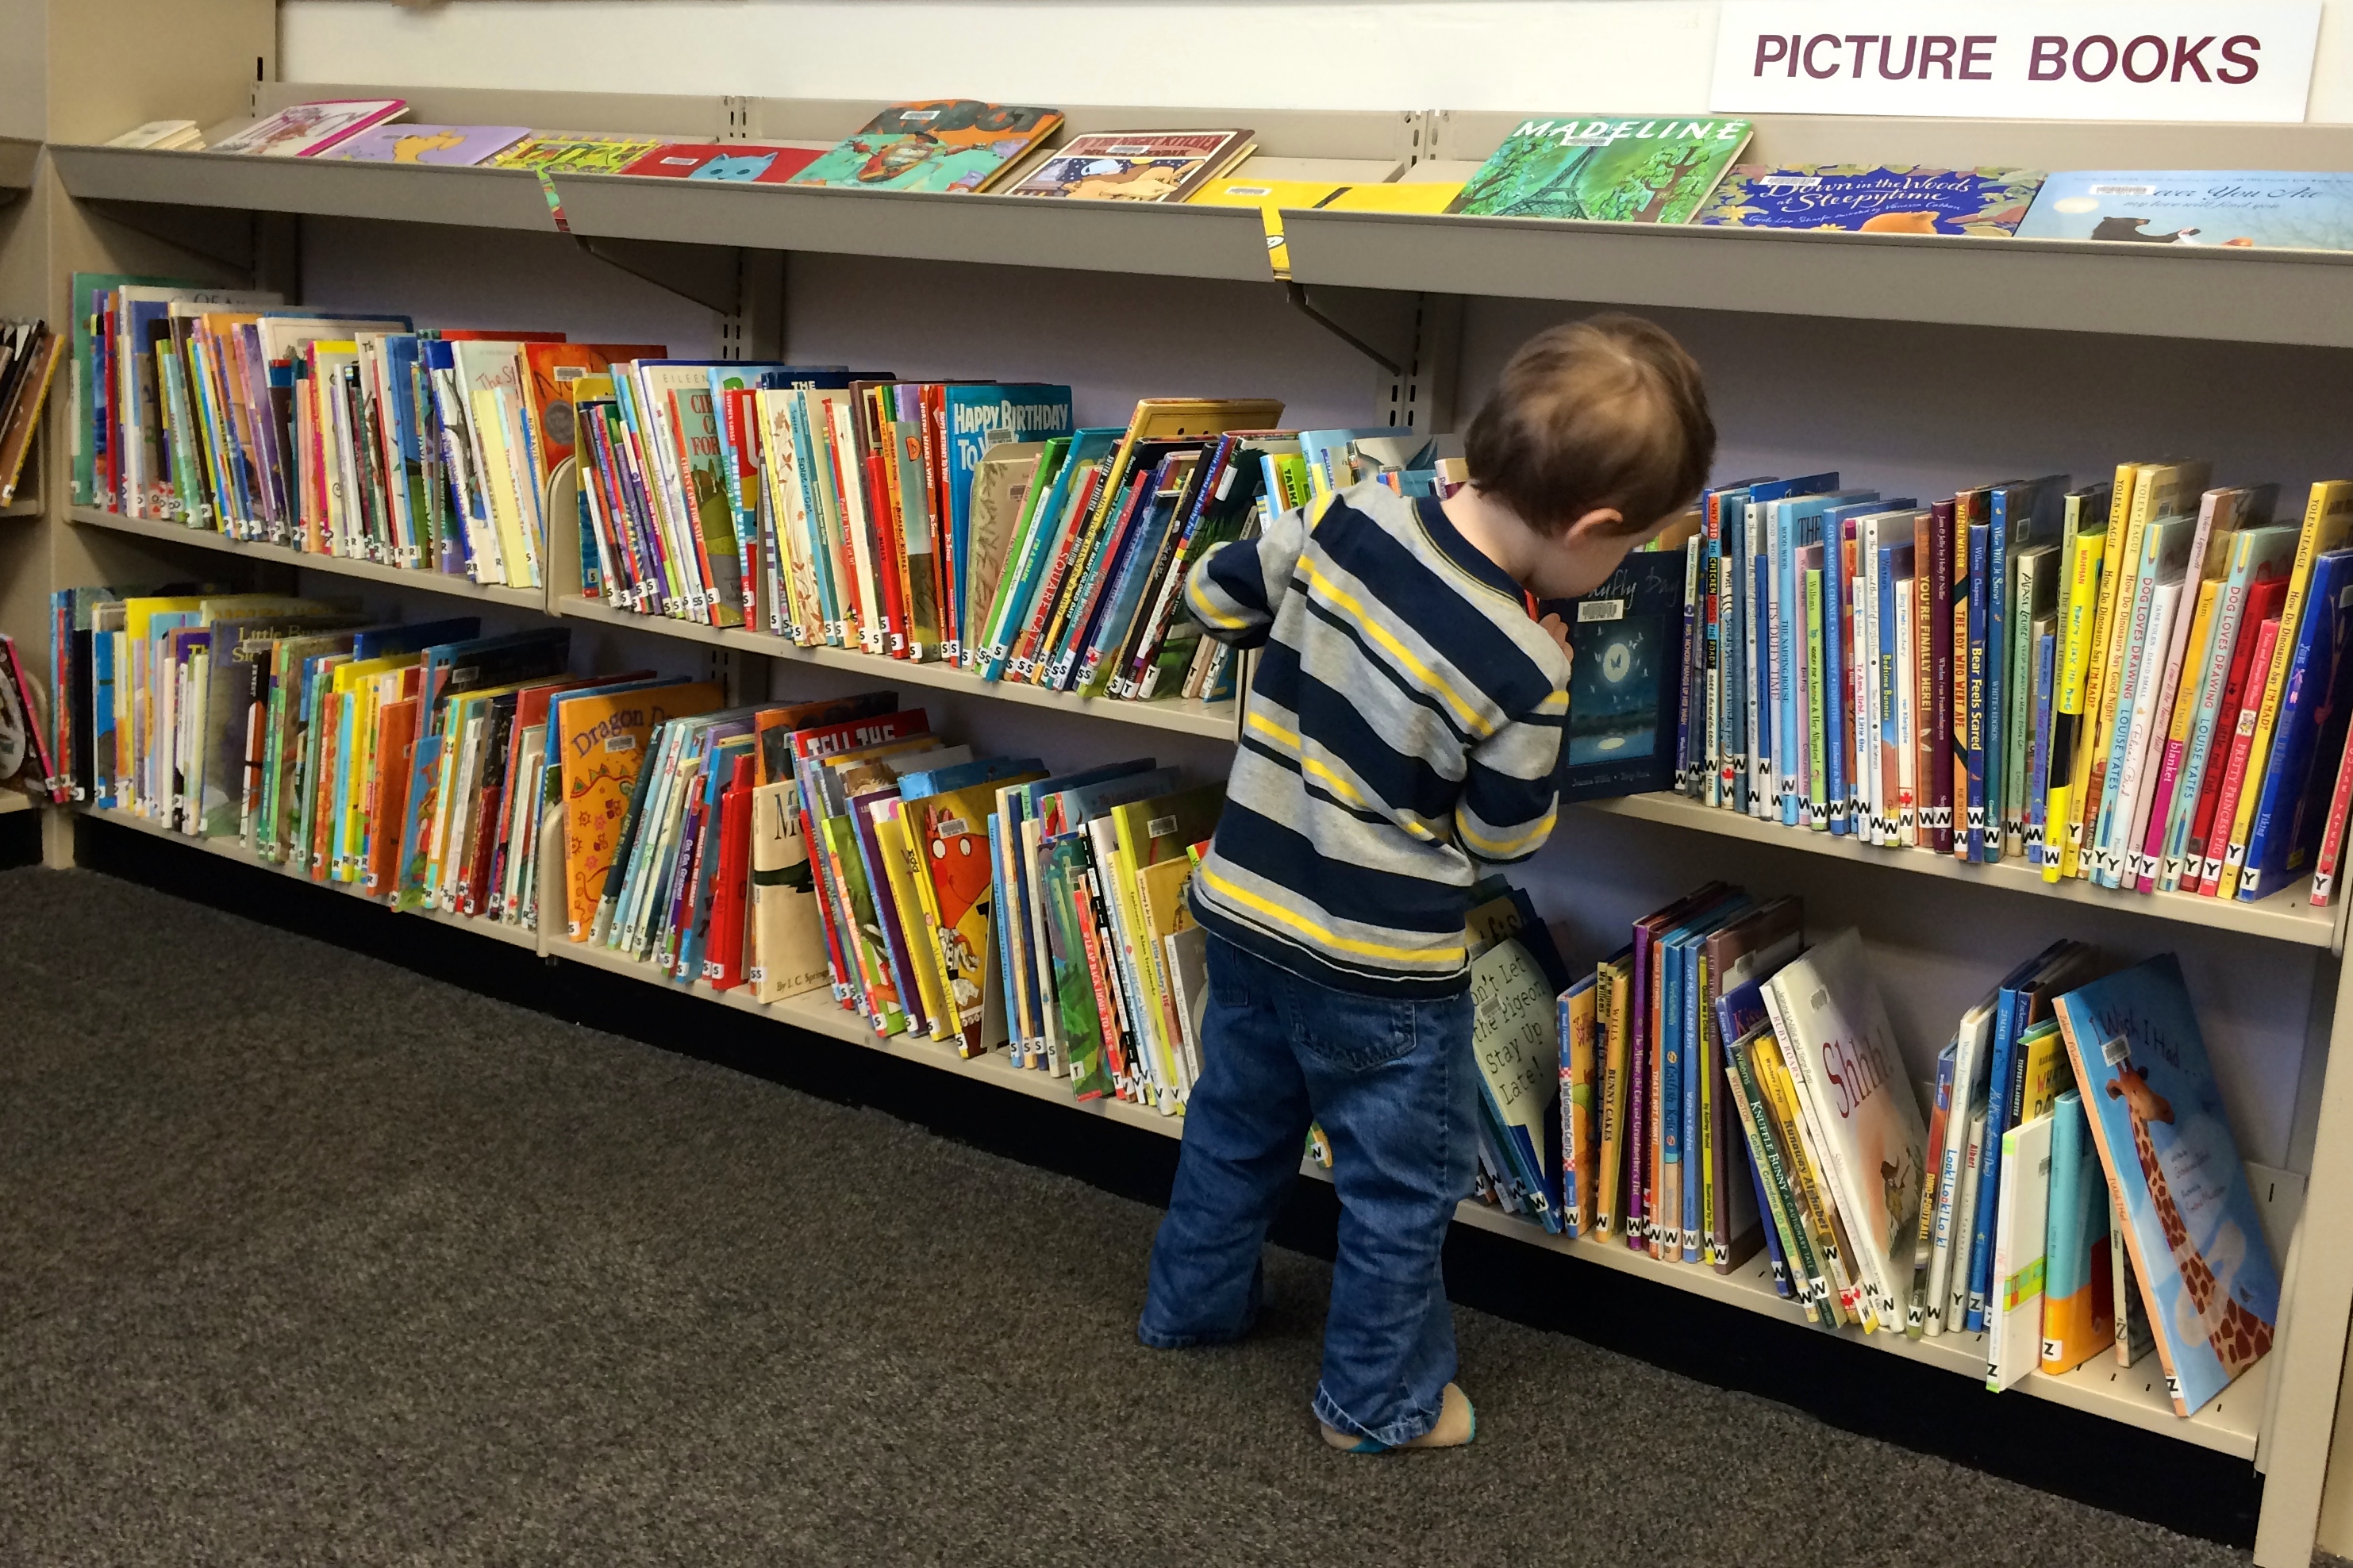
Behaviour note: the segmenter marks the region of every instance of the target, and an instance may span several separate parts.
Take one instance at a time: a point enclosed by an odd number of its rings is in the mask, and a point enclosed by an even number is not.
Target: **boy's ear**
[[[1598,508],[1586,512],[1573,521],[1565,531],[1565,535],[1588,540],[1602,535],[1617,535],[1623,531],[1624,517],[1619,510],[1611,508]]]

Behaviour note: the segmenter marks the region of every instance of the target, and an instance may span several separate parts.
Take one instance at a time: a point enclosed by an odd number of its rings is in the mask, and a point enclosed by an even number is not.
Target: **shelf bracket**
[[[1294,279],[1285,279],[1283,284],[1287,299],[1296,310],[1335,335],[1392,376],[1402,374],[1403,367],[1400,359],[1385,353],[1315,305],[1309,297],[1306,287]]]
[[[586,253],[613,267],[722,315],[735,315],[740,309],[741,268],[738,252],[731,247],[603,237],[574,234],[574,239]]]

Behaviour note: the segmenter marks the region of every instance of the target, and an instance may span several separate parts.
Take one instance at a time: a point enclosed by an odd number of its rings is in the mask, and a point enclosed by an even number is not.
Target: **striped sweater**
[[[1402,499],[1377,481],[1364,481],[1312,508],[1278,515],[1259,538],[1220,545],[1195,565],[1185,585],[1188,608],[1213,637],[1261,650],[1219,826],[1192,881],[1192,907],[1203,925],[1281,967],[1339,989],[1403,997],[1451,994],[1468,987],[1467,903],[1481,865],[1521,860],[1540,847],[1554,827],[1568,673],[1567,658],[1529,615],[1519,585],[1454,531],[1436,500]]]

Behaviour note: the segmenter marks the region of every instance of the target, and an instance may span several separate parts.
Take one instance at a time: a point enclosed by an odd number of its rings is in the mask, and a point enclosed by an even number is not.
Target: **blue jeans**
[[[1329,1137],[1342,1211],[1315,1414],[1325,1426],[1394,1447],[1431,1429],[1456,1369],[1456,1347],[1441,1269],[1442,1241],[1456,1204],[1473,1191],[1477,1112],[1470,996],[1398,1002],[1329,988],[1293,974],[1210,933],[1207,944],[1208,998],[1202,1026],[1203,1071],[1187,1101],[1183,1145],[1169,1210],[1155,1238],[1139,1339],[1160,1349],[1223,1342],[1246,1334],[1258,1316],[1261,1254],[1267,1228],[1298,1173],[1311,1116]]]

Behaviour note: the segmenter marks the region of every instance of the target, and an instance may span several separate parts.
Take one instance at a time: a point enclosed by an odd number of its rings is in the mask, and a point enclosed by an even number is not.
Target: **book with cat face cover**
[[[873,190],[973,193],[982,191],[1021,157],[1044,142],[1063,121],[1060,110],[1049,108],[998,105],[965,100],[911,101],[884,110],[860,131],[820,156],[789,181],[793,184]]]
[[[712,182],[783,184],[818,159],[821,149],[750,142],[717,143],[675,142],[651,150],[618,172],[626,175]]]
[[[2014,233],[2044,179],[2041,173],[2000,168],[1937,169],[1913,165],[1805,164],[1734,166],[1692,221],[1700,226],[1847,230],[1859,232],[2002,237]]]

